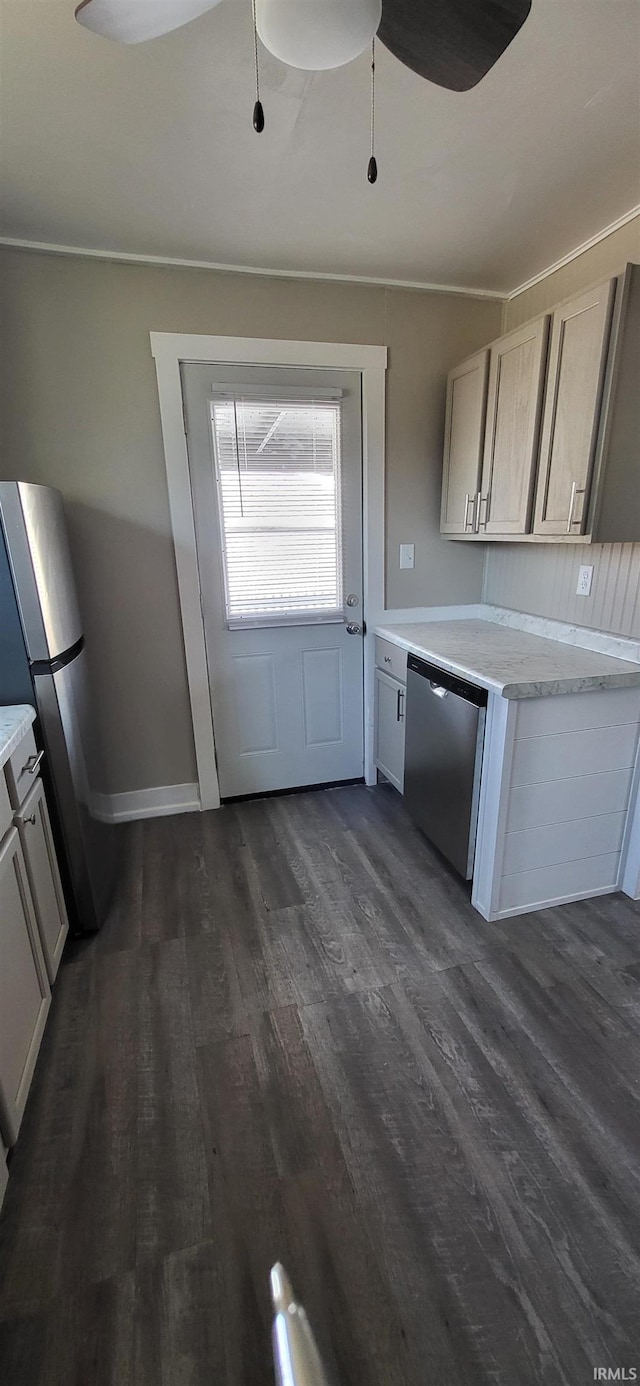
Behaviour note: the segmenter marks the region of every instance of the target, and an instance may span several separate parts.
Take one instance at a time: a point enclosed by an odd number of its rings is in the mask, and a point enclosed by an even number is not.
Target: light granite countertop
[[[0,768],[4,766],[35,719],[36,714],[34,708],[28,705],[0,706]]]
[[[457,620],[375,627],[375,634],[454,674],[509,699],[531,698],[617,687],[640,686],[640,664],[481,619],[461,619]]]

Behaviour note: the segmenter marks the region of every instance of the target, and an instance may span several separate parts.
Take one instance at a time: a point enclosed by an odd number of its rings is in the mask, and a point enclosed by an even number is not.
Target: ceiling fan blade
[[[532,0],[383,0],[382,20],[377,36],[397,58],[419,75],[441,86],[458,91],[468,90],[480,82],[509,45],[527,19]]]
[[[122,43],[134,44],[163,35],[190,22],[218,4],[221,0],[81,0],[75,11],[75,18],[86,27],[103,36]]]

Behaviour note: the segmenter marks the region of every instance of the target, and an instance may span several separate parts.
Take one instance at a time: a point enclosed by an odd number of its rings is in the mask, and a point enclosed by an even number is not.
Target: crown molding
[[[503,291],[418,280],[406,280],[381,277],[351,275],[316,271],[273,269],[175,257],[169,257],[66,245],[0,236],[0,246],[28,251],[125,263],[215,271],[222,273],[284,279],[345,283],[371,287],[378,287],[438,293],[495,301],[510,302],[570,263],[640,215],[640,203],[546,268],[510,291]]]
[[[639,216],[640,216],[640,205],[637,205],[561,258],[505,295],[508,302],[512,300],[544,280],[604,240],[610,235]]]
[[[407,280],[368,276],[361,276],[315,271],[274,269],[172,257],[168,257],[65,245],[0,236],[0,246],[29,251],[72,257],[78,257],[133,264],[206,270],[224,273],[286,279],[345,283],[371,287],[380,287],[438,293],[498,301],[506,301],[509,295],[504,291],[416,280]]]

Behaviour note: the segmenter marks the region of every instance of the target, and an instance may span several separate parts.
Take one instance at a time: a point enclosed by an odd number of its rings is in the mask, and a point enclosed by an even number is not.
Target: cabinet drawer
[[[406,684],[407,672],[407,652],[395,644],[380,637],[376,636],[375,641],[375,658],[376,666],[395,678]]]
[[[6,779],[11,803],[14,809],[19,809],[33,785],[38,772],[41,756],[37,750],[33,728],[30,727],[7,763],[6,768]]]
[[[12,809],[4,776],[0,770],[0,842],[11,826],[12,820]]]
[[[15,818],[23,851],[40,937],[50,983],[55,980],[68,930],[68,922],[42,780],[38,777],[20,812]]]
[[[0,850],[0,1134],[7,1147],[15,1144],[30,1085],[51,998],[43,956],[41,951],[24,862],[17,831],[12,829]]]

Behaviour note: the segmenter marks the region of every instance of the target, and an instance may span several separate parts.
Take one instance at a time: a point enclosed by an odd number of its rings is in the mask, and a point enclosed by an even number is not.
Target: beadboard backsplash
[[[580,545],[515,545],[498,543],[487,546],[483,601],[593,629],[598,629],[633,638],[640,639],[640,544]],[[576,595],[579,566],[585,564],[594,565],[591,595],[587,598]]]

